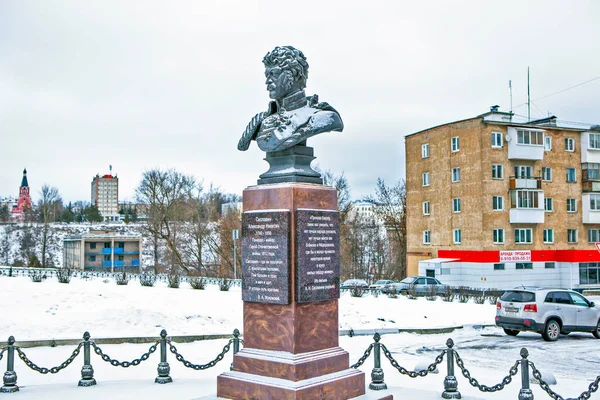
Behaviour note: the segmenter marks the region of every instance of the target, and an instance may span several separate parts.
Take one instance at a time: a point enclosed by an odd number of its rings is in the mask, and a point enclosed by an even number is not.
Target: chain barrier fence
[[[90,332],[85,332],[81,341],[66,360],[59,365],[51,368],[41,367],[31,360],[21,348],[17,345],[14,337],[10,336],[6,347],[0,349],[0,361],[6,352],[6,371],[3,377],[3,385],[0,389],[0,393],[11,393],[19,391],[15,369],[15,354],[24,362],[27,367],[41,374],[56,374],[68,367],[80,354],[83,347],[84,360],[81,372],[81,378],[78,385],[84,387],[96,385],[91,359],[92,350],[104,361],[113,366],[125,368],[136,366],[147,360],[160,348],[160,360],[157,367],[158,374],[154,383],[164,384],[174,381],[170,375],[170,366],[167,360],[167,345],[177,359],[187,367],[196,370],[204,370],[215,366],[218,362],[223,360],[226,354],[230,352],[233,346],[233,355],[238,352],[243,341],[240,337],[240,331],[235,329],[232,337],[215,359],[205,364],[194,364],[186,360],[177,350],[175,346],[167,336],[167,332],[163,329],[160,334],[160,339],[150,346],[147,352],[131,361],[120,361],[109,356],[91,338]]]
[[[525,347],[520,350],[521,358],[516,360],[500,383],[490,386],[482,384],[477,380],[465,366],[463,360],[454,348],[454,343],[452,339],[448,339],[446,343],[447,348],[441,351],[427,368],[415,372],[401,366],[386,346],[380,342],[381,338],[380,334],[376,333],[373,338],[374,342],[366,349],[364,353],[355,364],[351,365],[351,368],[357,368],[363,365],[372,353],[374,357],[374,366],[371,373],[371,382],[368,389],[375,390],[387,389],[387,385],[384,381],[384,374],[381,364],[381,351],[390,363],[400,374],[413,378],[425,377],[436,370],[446,356],[447,373],[444,379],[444,390],[440,396],[445,399],[461,399],[462,396],[458,389],[458,382],[456,378],[454,369],[456,364],[462,374],[468,381],[470,385],[485,393],[497,392],[502,390],[513,381],[514,376],[521,370],[521,386],[518,396],[518,400],[533,400],[534,396],[530,387],[530,378],[529,373],[530,367],[535,381],[550,398],[557,400],[585,400],[590,399],[591,395],[600,389],[600,374],[596,377],[594,381],[589,384],[588,388],[577,397],[573,398],[566,398],[551,390],[549,384],[543,380],[541,372],[536,368],[534,363],[528,360],[529,353]]]

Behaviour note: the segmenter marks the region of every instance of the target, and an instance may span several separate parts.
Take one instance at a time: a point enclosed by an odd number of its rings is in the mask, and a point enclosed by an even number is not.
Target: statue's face
[[[276,66],[266,67],[265,72],[267,89],[269,92],[269,97],[272,99],[281,99],[293,93],[295,89],[293,78],[284,70],[280,67]]]

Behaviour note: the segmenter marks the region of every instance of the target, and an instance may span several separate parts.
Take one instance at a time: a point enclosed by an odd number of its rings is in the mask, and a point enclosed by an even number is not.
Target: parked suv
[[[566,334],[573,331],[591,332],[595,338],[600,339],[600,308],[575,291],[563,289],[539,288],[526,288],[506,291],[497,303],[496,325],[503,328],[507,335],[515,336],[521,331],[533,331],[541,334],[545,341],[554,341],[558,339],[560,333]]]

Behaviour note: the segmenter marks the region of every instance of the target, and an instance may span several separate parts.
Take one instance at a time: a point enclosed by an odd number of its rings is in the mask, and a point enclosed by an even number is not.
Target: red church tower
[[[32,208],[32,204],[30,196],[30,189],[28,184],[27,175],[27,169],[23,169],[23,174],[18,201],[16,208],[13,208],[12,212],[16,218],[21,219],[23,218],[23,214],[24,210]]]

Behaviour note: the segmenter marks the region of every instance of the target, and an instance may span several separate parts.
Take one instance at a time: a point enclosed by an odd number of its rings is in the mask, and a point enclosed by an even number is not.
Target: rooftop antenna
[[[109,165],[110,174],[112,175],[112,165]]]
[[[510,100],[510,114],[512,114],[513,110],[512,93],[512,82],[513,81],[509,80],[509,84]]]
[[[530,115],[530,109],[531,105],[530,96],[530,69],[528,65],[527,79],[527,83],[528,99],[527,103],[528,107],[528,121],[530,121],[531,120]]]

